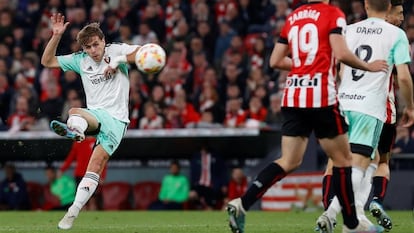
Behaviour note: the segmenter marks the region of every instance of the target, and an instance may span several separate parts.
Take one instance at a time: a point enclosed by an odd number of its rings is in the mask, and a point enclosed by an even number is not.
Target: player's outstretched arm
[[[120,63],[134,63],[135,61],[136,52],[142,47],[140,46],[136,46],[136,48],[130,53],[126,55],[121,55],[113,58],[106,69],[104,71],[104,75],[107,76],[111,75],[115,73],[116,73],[117,67],[118,67]]]
[[[411,77],[408,65],[404,63],[405,64],[396,65],[398,84],[400,88],[400,92],[404,100],[406,106],[403,112],[403,116],[402,121],[404,127],[409,127],[414,124],[414,107],[413,92],[413,88],[412,77]]]
[[[281,43],[276,43],[272,52],[270,59],[269,64],[271,68],[276,68],[286,70],[291,70],[292,64],[292,60],[288,57],[287,56],[289,52],[289,49],[287,44]]]
[[[353,53],[349,50],[343,35],[339,34],[332,33],[329,38],[330,42],[335,58],[341,62],[351,67],[367,71],[374,72],[384,71],[385,73],[388,69],[388,63],[384,60],[376,60],[372,62],[368,63],[365,62],[360,59]]]
[[[46,67],[55,68],[56,68],[60,67],[56,57],[56,50],[62,36],[66,29],[69,24],[69,22],[65,22],[65,17],[59,13],[55,13],[51,16],[52,32],[52,36],[47,45],[46,46],[41,59],[41,64]]]

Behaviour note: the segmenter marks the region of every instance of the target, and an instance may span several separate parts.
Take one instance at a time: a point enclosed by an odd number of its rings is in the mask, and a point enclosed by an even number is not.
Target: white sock
[[[73,114],[71,115],[70,115],[67,121],[67,126],[71,129],[75,129],[79,131],[80,132],[84,133],[86,130],[88,126],[88,124],[86,120],[81,115],[77,114]]]
[[[353,167],[352,168],[352,176],[351,174],[353,188],[355,201],[355,205],[357,206],[360,205],[358,206],[364,205],[358,197],[358,195],[360,191],[362,180],[364,176],[364,172],[361,168]]]
[[[82,208],[87,202],[93,194],[95,191],[98,185],[99,179],[99,175],[93,172],[86,172],[85,176],[83,178],[79,184],[77,190],[76,194],[75,199],[72,205],[69,209],[76,217]]]
[[[358,201],[362,203],[362,206],[365,206],[366,203],[370,194],[372,186],[372,177],[376,170],[378,166],[374,163],[371,163],[368,167],[362,180],[360,190],[356,196],[357,197],[355,198],[360,200]]]
[[[336,219],[336,216],[341,212],[341,208],[342,208],[336,195],[332,200],[327,210],[326,211],[327,214],[330,219]]]

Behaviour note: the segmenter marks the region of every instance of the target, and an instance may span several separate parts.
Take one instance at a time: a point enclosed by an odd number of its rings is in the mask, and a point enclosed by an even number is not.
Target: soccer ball
[[[166,53],[165,51],[160,45],[152,43],[149,43],[144,45],[136,52],[135,61],[137,68],[141,71],[148,74],[151,74],[159,72],[164,66],[166,62]]]

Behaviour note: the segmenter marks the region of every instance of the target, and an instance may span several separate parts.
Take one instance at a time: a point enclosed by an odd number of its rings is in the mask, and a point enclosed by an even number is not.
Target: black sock
[[[358,221],[355,208],[355,204],[354,195],[351,177],[352,169],[351,167],[333,167],[332,183],[338,200],[342,207],[342,214],[344,223],[348,228],[353,229],[358,225]]]
[[[276,163],[272,162],[259,173],[257,177],[252,184],[241,198],[242,203],[243,207],[246,211],[259,199],[263,196],[266,191],[276,182],[280,180],[286,176],[286,172]]]
[[[332,183],[332,175],[326,175],[323,177],[322,186],[323,184],[322,191],[322,201],[324,206],[324,210],[327,210],[335,195],[334,189]]]
[[[373,176],[373,184],[372,182],[373,188],[373,200],[377,201],[378,203],[382,204],[386,193],[388,182],[388,180],[384,177],[379,176],[375,176],[374,178]]]

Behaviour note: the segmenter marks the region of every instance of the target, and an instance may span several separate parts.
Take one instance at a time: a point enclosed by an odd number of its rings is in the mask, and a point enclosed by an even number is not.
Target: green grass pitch
[[[65,212],[57,211],[55,212],[0,212],[0,232],[29,233],[75,232],[80,233],[179,233],[201,233],[230,232],[227,225],[227,214],[223,211],[183,211],[179,212],[175,211],[170,212],[152,211],[117,211],[81,212],[72,229],[68,231],[58,230],[57,223]],[[314,232],[315,220],[321,212],[276,212],[250,211],[246,217],[247,223],[245,231],[248,233],[268,233],[272,232],[289,233]],[[414,217],[412,211],[390,211],[389,213],[393,220],[394,226],[391,233],[414,233]],[[341,226],[340,222],[335,232],[341,232]]]

